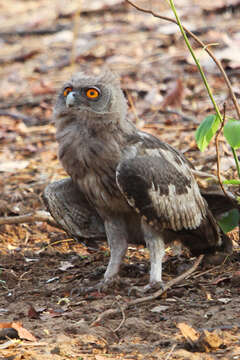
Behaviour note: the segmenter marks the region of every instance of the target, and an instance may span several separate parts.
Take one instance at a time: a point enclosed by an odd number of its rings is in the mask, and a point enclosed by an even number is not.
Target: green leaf
[[[207,146],[218,129],[219,126],[221,121],[217,115],[209,115],[203,120],[197,129],[197,130],[195,134],[195,138],[200,151],[204,151]]]
[[[227,141],[232,148],[236,149],[240,148],[240,121],[235,119],[230,119],[224,127],[223,132],[224,135]]]
[[[239,213],[238,209],[234,209],[230,211],[219,220],[218,219],[218,223],[222,230],[226,233],[232,230],[239,225],[240,214]]]
[[[240,180],[236,179],[232,179],[228,180],[224,180],[223,183],[224,184],[239,185],[240,185]]]

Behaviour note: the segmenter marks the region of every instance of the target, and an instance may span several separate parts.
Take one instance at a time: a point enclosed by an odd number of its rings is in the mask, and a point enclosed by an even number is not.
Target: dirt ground
[[[192,277],[170,290],[159,299],[132,307],[122,313],[107,318],[92,326],[93,321],[105,310],[119,307],[123,304],[136,299],[134,295],[128,295],[129,286],[119,286],[106,293],[91,293],[84,296],[70,295],[72,289],[77,290],[83,280],[89,279],[90,284],[96,283],[102,276],[108,260],[108,255],[104,249],[88,251],[88,255],[79,255],[78,251],[69,249],[64,253],[58,251],[57,246],[52,245],[45,249],[43,243],[38,243],[33,252],[25,247],[1,258],[1,266],[3,270],[1,277],[3,283],[0,299],[1,319],[9,321],[21,321],[25,329],[29,330],[37,339],[34,345],[23,343],[16,346],[16,359],[21,352],[21,358],[78,359],[165,359],[174,346],[174,356],[169,358],[184,359],[236,359],[240,356],[239,327],[239,257],[236,253],[230,263],[207,269],[199,268]],[[191,352],[197,350],[184,340],[177,325],[184,322],[199,331],[204,330],[215,331],[221,342],[208,353]],[[120,275],[132,285],[142,285],[147,283],[148,260],[145,254],[140,257],[136,250],[130,249],[128,259],[123,266]],[[170,255],[164,265],[164,280],[173,277],[190,265],[191,261],[183,256],[180,260]],[[5,357],[13,352],[13,350],[4,350]]]
[[[240,359],[240,317],[239,306],[240,284],[238,229],[229,234],[234,242],[234,253],[220,265],[202,263],[190,276],[174,286],[157,299],[127,306],[140,296],[128,289],[134,285],[145,285],[148,281],[149,261],[147,249],[130,246],[120,274],[124,282],[103,293],[92,292],[81,297],[76,291],[84,284],[94,284],[102,278],[109,259],[109,250],[104,240],[100,239],[93,243],[82,243],[69,238],[65,232],[55,227],[45,209],[41,197],[42,191],[48,183],[66,176],[57,158],[57,147],[54,128],[51,122],[54,98],[59,86],[74,71],[91,67],[95,70],[107,66],[119,73],[130,107],[129,116],[141,128],[152,133],[179,149],[192,161],[196,168],[216,174],[216,155],[214,142],[201,154],[197,147],[193,134],[201,120],[213,110],[202,83],[176,26],[137,11],[121,0],[80,1],[0,1],[1,16],[0,35],[1,48],[0,55],[0,265],[0,359],[60,359],[97,360],[130,359]],[[218,43],[213,53],[223,62],[238,100],[240,96],[239,84],[240,70],[239,38],[240,2],[235,0],[224,2],[194,1],[180,0],[178,4],[179,15],[186,26],[208,44]],[[224,82],[213,62],[193,42],[220,107],[226,102],[228,116],[236,116]],[[167,282],[190,268],[194,261],[183,248],[182,252],[169,247],[164,260],[163,278]],[[236,175],[231,152],[221,136],[221,171],[227,179]],[[166,2],[152,1],[153,9],[163,15],[173,17]],[[119,312],[96,321],[108,309],[115,309]],[[3,219],[27,215],[26,219],[9,221]],[[148,1],[137,1],[137,5],[148,6]]]

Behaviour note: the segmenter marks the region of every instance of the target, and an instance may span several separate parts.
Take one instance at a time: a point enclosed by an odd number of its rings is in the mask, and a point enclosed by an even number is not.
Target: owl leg
[[[104,222],[107,238],[108,243],[110,248],[110,259],[102,281],[93,286],[85,287],[80,287],[77,292],[79,294],[83,294],[95,291],[101,292],[105,291],[116,282],[123,283],[127,281],[120,280],[118,276],[120,266],[125,255],[128,247],[127,236],[127,227],[124,219],[118,218],[112,219],[112,218]]]
[[[150,256],[150,261],[151,265],[150,272],[150,279],[148,287],[152,287],[158,284],[161,286],[163,285],[162,278],[162,262],[165,252],[165,247],[163,239],[160,237],[156,237],[158,238],[146,239],[146,243],[149,250]]]
[[[106,236],[103,222],[95,210],[88,202],[85,197],[71,179],[70,177],[69,178],[54,182],[48,185],[44,191],[43,195],[43,199],[47,208],[57,223],[61,227],[73,238],[89,238],[87,239],[101,238]]]
[[[123,259],[126,253],[128,247],[128,243],[127,239],[128,237],[126,225],[125,221],[121,218],[105,220],[105,228],[107,236],[107,240],[110,248],[110,259],[106,271],[104,275],[104,284],[110,283],[115,280],[117,276]]]
[[[162,261],[165,254],[165,246],[163,238],[160,234],[153,232],[151,228],[149,228],[145,225],[143,225],[145,240],[147,246],[149,250],[150,258],[150,278],[149,282],[146,286],[142,287],[135,286],[130,289],[130,292],[135,291],[140,293],[144,293],[150,290],[156,290],[160,288],[164,288],[164,284],[162,280]]]

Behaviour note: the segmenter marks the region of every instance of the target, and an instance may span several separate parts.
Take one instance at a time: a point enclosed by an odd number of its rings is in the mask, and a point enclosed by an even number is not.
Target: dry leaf
[[[22,324],[19,322],[13,322],[12,324],[12,328],[13,328],[17,331],[19,336],[21,339],[25,339],[31,341],[37,341],[37,340],[34,335],[32,335],[29,331],[22,327]]]
[[[18,339],[14,339],[7,341],[4,343],[0,345],[0,349],[6,349],[12,347],[13,347],[13,345],[19,344],[20,340]],[[5,357],[4,359],[6,359]]]
[[[4,322],[0,323],[0,329],[9,328],[13,327],[12,326],[12,323],[10,322]]]
[[[221,346],[223,342],[215,331],[214,332],[210,332],[204,329],[201,333],[197,331],[187,324],[185,323],[180,323],[176,325],[180,330],[182,334],[187,341],[192,347],[195,350],[202,352],[208,352],[212,350],[213,349],[217,349]]]
[[[189,343],[193,346],[195,342],[199,339],[200,335],[197,331],[187,324],[185,323],[178,323],[177,326],[180,330],[182,334]]]
[[[214,330],[214,332],[210,332],[206,330],[204,330],[203,333],[200,338],[199,341],[204,347],[206,352],[208,352],[212,350],[216,350],[217,349],[222,345],[223,341],[218,335]]]
[[[155,312],[160,313],[166,311],[169,307],[170,306],[160,305],[159,306],[155,306],[155,307],[151,309],[151,312]]]
[[[179,77],[173,84],[170,88],[162,103],[161,104],[161,109],[166,109],[166,107],[170,106],[181,107],[182,100],[183,94],[183,86],[182,81]]]
[[[30,307],[28,311],[28,317],[32,319],[38,319],[40,315],[39,312],[36,311],[32,304],[28,304],[31,306]]]

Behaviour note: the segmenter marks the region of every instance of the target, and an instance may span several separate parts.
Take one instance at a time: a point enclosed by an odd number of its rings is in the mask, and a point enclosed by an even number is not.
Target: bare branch
[[[0,217],[0,225],[11,224],[30,223],[37,222],[39,221],[46,222],[53,226],[58,227],[56,223],[53,220],[51,216],[46,212],[42,211],[38,211],[35,213],[29,214],[16,216],[12,216]]]
[[[117,328],[114,329],[113,332],[117,332],[122,326],[124,323],[126,319],[126,317],[123,306],[118,302],[117,302],[122,314],[122,319],[120,323],[117,327]]]

